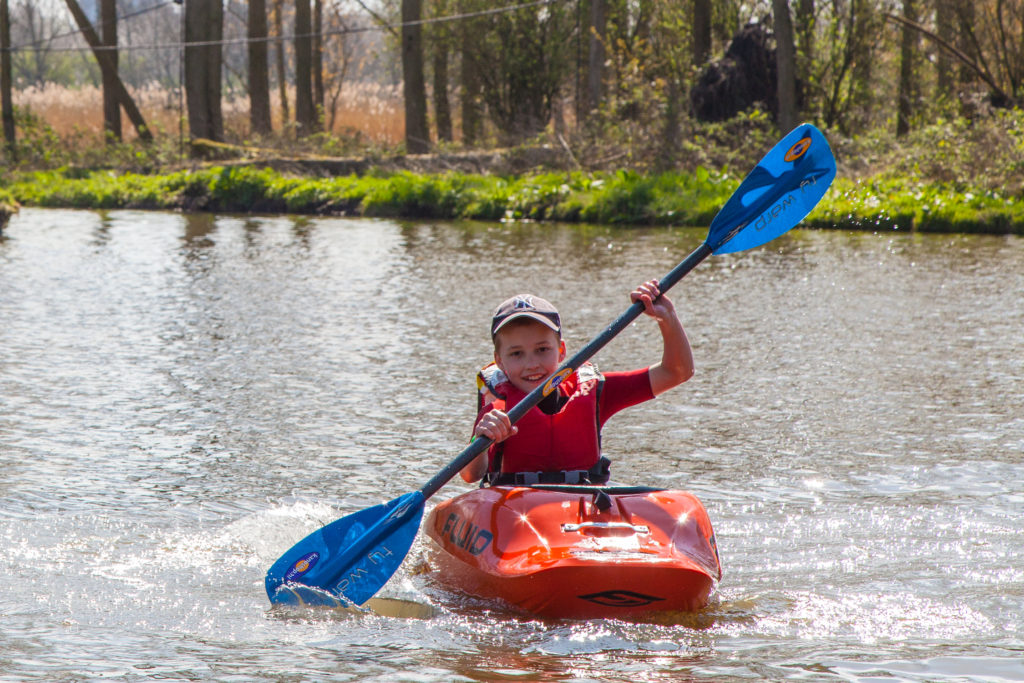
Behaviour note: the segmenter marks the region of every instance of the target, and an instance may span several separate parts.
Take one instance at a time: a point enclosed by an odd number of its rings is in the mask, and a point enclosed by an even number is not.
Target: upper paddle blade
[[[802,124],[785,136],[758,164],[747,176],[713,221],[706,242],[716,254],[729,253],[757,247],[781,235],[797,225],[817,204],[824,195],[836,174],[836,163],[829,145],[819,130],[811,124]]]
[[[362,510],[337,520],[308,535],[278,559],[268,571],[265,582],[267,593],[272,603],[339,606],[362,605],[380,590],[401,564],[417,534],[424,509],[424,497],[420,491],[414,491],[384,504]]]

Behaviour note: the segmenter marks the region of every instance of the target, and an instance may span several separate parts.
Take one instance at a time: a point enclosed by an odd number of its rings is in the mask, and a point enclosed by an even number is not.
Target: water
[[[418,488],[463,449],[473,413],[473,374],[490,356],[486,332],[492,306],[514,292],[534,290],[561,306],[570,349],[578,348],[624,310],[633,284],[665,273],[702,241],[704,230],[411,223],[360,220],[23,210],[0,237],[0,534],[0,680],[664,681],[745,679],[975,681],[1024,680],[1024,476],[1024,242],[1021,238],[795,231],[755,251],[710,258],[672,291],[693,346],[699,372],[689,384],[609,421],[604,437],[616,481],[691,489],[702,498],[715,525],[726,575],[709,610],[671,623],[539,622],[443,592],[425,570],[425,535],[368,615],[271,609],[261,586],[266,568],[291,544],[323,523]],[[601,368],[627,370],[659,359],[657,326],[643,318],[600,353]],[[467,490],[453,481],[436,498]]]

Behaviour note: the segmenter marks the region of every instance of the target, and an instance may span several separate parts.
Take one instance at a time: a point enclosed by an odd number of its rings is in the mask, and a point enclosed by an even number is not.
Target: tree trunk
[[[223,30],[223,7],[221,3],[204,0],[185,0],[185,38],[184,75],[190,135],[193,139],[204,139],[223,142],[223,123],[221,101],[222,40]]]
[[[313,102],[312,83],[312,24],[309,0],[296,0],[295,7],[295,40],[294,38],[296,93],[295,112],[298,135],[302,136],[314,132],[316,128],[316,114]]]
[[[435,119],[438,140],[449,142],[453,140],[451,109],[448,94],[448,47],[445,43],[436,45],[432,56],[433,76],[433,95]]]
[[[465,21],[460,28],[460,107],[462,134],[462,142],[465,147],[472,147],[479,142],[483,132],[481,102],[482,83],[476,62],[473,56],[474,29],[472,21]]]
[[[275,34],[277,38],[275,42],[276,48],[276,69],[279,97],[282,110],[282,126],[286,128],[290,118],[289,103],[287,91],[287,83],[285,49],[283,38],[283,0],[274,0],[274,20]]]
[[[814,0],[798,0],[795,10],[795,32],[798,42],[798,57],[797,74],[806,82],[810,82],[815,52],[815,40],[814,36],[816,20]]]
[[[100,7],[101,37],[102,43],[107,49],[108,59],[113,65],[113,71],[106,70],[102,71],[102,80],[104,127],[107,142],[120,141],[122,137],[120,107],[116,92],[116,85],[119,57],[117,48],[118,44],[117,10],[115,0],[101,0]]]
[[[918,32],[904,23],[901,28],[900,68],[898,90],[897,123],[896,136],[900,137],[905,135],[911,130],[911,119],[913,112],[917,89],[914,64],[914,58],[918,40]],[[917,13],[916,0],[903,0],[903,9],[902,16],[911,23],[917,23]]]
[[[9,50],[11,46],[10,27],[10,18],[8,0],[0,0],[0,110],[2,110],[2,124],[6,151],[9,159],[13,161],[17,159],[16,146],[16,132],[13,108],[12,89],[12,73],[11,54]]]
[[[606,49],[605,45],[607,24],[607,0],[591,0],[591,7],[588,37],[589,47],[587,69],[587,83],[584,113],[588,114],[599,109],[603,101],[604,66]]]
[[[693,65],[698,68],[702,67],[711,56],[712,0],[694,0],[692,31],[691,36]]]
[[[268,35],[266,0],[250,0],[248,9],[247,32],[250,41],[248,45],[248,72],[250,103],[250,121],[252,132],[258,135],[266,135],[272,132],[269,86],[267,35]]]
[[[312,61],[313,91],[314,112],[319,123],[324,111],[325,95],[323,75],[323,39],[322,35],[323,19],[323,0],[314,0],[313,7],[313,57]]]
[[[946,49],[938,49],[936,56],[935,66],[936,72],[936,86],[938,94],[943,98],[947,100],[951,99],[954,91],[953,58]],[[951,45],[955,43],[954,10],[950,0],[935,0],[935,15],[936,35],[945,42]]]
[[[110,51],[102,49],[102,45],[99,37],[84,11],[76,0],[65,0],[68,7],[80,30],[93,52],[102,72],[112,75],[111,83],[115,90],[118,100],[135,128],[140,140],[147,142],[153,141],[152,135],[135,103],[117,74],[116,66],[110,59],[111,55]]]
[[[795,50],[792,24],[788,0],[772,0],[776,43],[778,122],[780,130],[785,134],[798,124],[797,115],[795,67]]]
[[[427,124],[427,114],[423,59],[422,30],[421,20],[422,8],[422,0],[402,0],[401,6],[402,26],[402,60],[406,152],[410,154],[421,154],[429,151],[429,132]]]

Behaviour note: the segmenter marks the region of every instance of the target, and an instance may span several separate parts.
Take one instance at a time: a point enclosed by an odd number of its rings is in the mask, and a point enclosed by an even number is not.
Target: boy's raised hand
[[[644,306],[644,313],[654,318],[660,322],[675,316],[674,305],[667,295],[662,296],[659,289],[657,280],[649,280],[636,288],[630,295],[631,301],[641,301]]]

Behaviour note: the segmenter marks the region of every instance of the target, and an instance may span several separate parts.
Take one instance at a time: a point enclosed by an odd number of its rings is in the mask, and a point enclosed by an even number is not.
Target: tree
[[[772,0],[776,45],[776,66],[778,113],[778,124],[781,131],[788,132],[796,126],[798,121],[796,94],[796,64],[793,31],[788,0]]]
[[[323,0],[314,0],[313,7],[313,34],[312,57],[312,88],[314,111],[318,119],[323,116],[325,99],[324,82],[323,49]]]
[[[414,154],[426,153],[429,149],[429,131],[427,123],[427,113],[423,58],[423,48],[421,18],[422,14],[422,0],[402,0],[401,5],[402,31],[402,65],[405,118],[405,140],[407,153]]]
[[[694,0],[693,15],[691,30],[692,60],[694,67],[701,68],[711,56],[711,41],[712,9],[711,0]]]
[[[294,40],[295,58],[295,112],[298,135],[305,135],[316,131],[316,111],[314,105],[312,87],[312,65],[313,59],[312,20],[309,0],[295,0],[295,36]]]
[[[475,76],[480,80],[482,97],[504,145],[516,144],[540,133],[550,121],[556,99],[572,75],[575,62],[575,11],[572,6],[558,3],[541,7],[528,6],[478,19],[463,55],[465,69],[467,58]]]
[[[432,25],[427,35],[433,81],[432,94],[434,117],[438,141],[450,142],[454,139],[451,106],[449,95],[449,61],[452,50],[453,34],[447,23],[441,22]],[[433,10],[440,17],[451,13],[451,5],[445,0],[440,0],[433,3]]]
[[[266,135],[272,132],[269,87],[268,48],[267,40],[268,34],[266,0],[250,0],[247,14],[248,56],[248,75],[250,106],[250,123],[253,134]]]
[[[2,115],[2,124],[6,150],[10,159],[16,159],[16,135],[12,94],[12,79],[10,19],[8,0],[0,0],[0,115]]]
[[[111,51],[102,49],[101,41],[90,21],[76,0],[65,0],[67,5],[100,66],[102,72],[110,77],[110,82],[116,93],[118,100],[133,124],[140,139],[145,142],[152,141],[152,135],[135,103],[117,73],[116,63],[111,59]]]
[[[805,82],[810,80],[815,58],[815,39],[816,17],[814,0],[798,0],[794,8],[794,31],[798,46],[797,75]]]
[[[119,102],[116,92],[116,85],[118,61],[118,53],[117,10],[115,0],[101,0],[100,5],[101,37],[102,44],[107,50],[108,60],[113,66],[112,70],[102,70],[104,127],[108,141],[121,140],[122,134]]]
[[[916,101],[918,88],[915,70],[915,56],[919,33],[906,23],[901,26],[900,63],[897,105],[897,124],[896,133],[898,137],[906,135],[910,131],[911,125],[911,119]],[[903,0],[902,17],[911,24],[917,23],[917,0]]]
[[[483,23],[478,20],[463,20],[459,26],[460,90],[460,103],[463,146],[472,147],[480,141],[483,133],[482,84],[477,63],[475,46],[479,40],[479,32]],[[459,7],[460,11],[468,11],[472,8],[468,0],[463,0]]]
[[[282,111],[282,123],[286,125],[290,118],[289,105],[287,90],[285,45],[283,38],[284,33],[283,8],[283,0],[274,0],[274,26],[276,39],[275,63],[279,98]]]
[[[185,0],[185,35],[184,76],[190,134],[193,140],[202,139],[223,141],[223,124],[221,100],[222,79],[221,75],[222,55],[220,42],[223,34],[223,7],[221,2],[210,2],[206,0]],[[198,155],[199,151],[193,144],[193,153]]]
[[[585,95],[585,112],[590,113],[600,108],[603,99],[605,52],[605,47],[607,28],[607,0],[591,0],[591,6],[588,35],[589,46],[587,68],[587,79]]]

